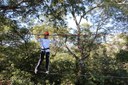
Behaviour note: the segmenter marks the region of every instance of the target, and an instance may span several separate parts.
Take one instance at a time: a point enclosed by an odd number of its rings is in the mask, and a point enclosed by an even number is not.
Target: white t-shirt
[[[45,49],[46,48],[46,50],[44,51],[49,52],[50,52],[50,49],[47,49],[48,48],[50,48],[50,44],[54,42],[55,41],[43,38],[38,39],[38,42],[40,42],[41,49]]]

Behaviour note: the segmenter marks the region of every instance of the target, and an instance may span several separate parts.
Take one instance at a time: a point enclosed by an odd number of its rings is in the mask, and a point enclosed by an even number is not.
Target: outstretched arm
[[[37,34],[36,39],[39,43],[41,38],[40,35],[38,35]]]
[[[55,33],[52,35],[53,37],[52,41],[51,39],[52,43],[56,44],[57,42],[57,40],[55,36],[58,34]]]
[[[40,35],[37,35],[36,38],[37,40],[41,38]]]

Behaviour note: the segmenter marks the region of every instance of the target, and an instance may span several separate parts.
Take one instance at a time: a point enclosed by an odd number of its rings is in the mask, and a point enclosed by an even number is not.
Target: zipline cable
[[[128,76],[114,76],[108,75],[110,76],[103,76],[105,75],[102,76],[98,75],[100,76],[94,75],[92,74],[90,75],[89,73],[85,73],[85,74],[79,76],[84,77],[89,77],[87,76],[92,77],[90,76],[93,75],[91,76],[98,77],[107,78],[120,79],[128,79]],[[40,71],[39,74],[54,75],[64,75],[62,76],[66,75],[70,75],[70,74],[64,73],[60,72],[62,73],[52,72],[51,72],[48,74],[44,73],[46,72]],[[76,76],[77,75],[73,74],[72,75]]]

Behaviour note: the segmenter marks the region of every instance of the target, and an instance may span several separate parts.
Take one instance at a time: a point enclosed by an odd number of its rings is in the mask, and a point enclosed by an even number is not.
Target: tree
[[[87,58],[90,57],[90,53],[94,50],[95,50],[98,45],[103,42],[102,40],[106,38],[104,37],[108,34],[113,33],[113,31],[117,32],[120,28],[122,31],[122,26],[126,29],[127,27],[127,22],[125,21],[126,22],[121,21],[120,23],[121,25],[117,25],[117,22],[114,21],[118,19],[117,18],[113,18],[116,14],[117,13],[121,14],[121,16],[123,19],[126,14],[125,13],[123,17],[122,10],[121,8],[123,7],[123,9],[128,8],[126,7],[121,5],[121,6],[118,5],[117,0],[114,1],[110,0],[106,0],[104,1],[100,0],[98,3],[97,0],[78,0],[80,1],[72,0],[51,0],[51,2],[44,1],[42,6],[40,2],[36,0],[36,1],[34,0],[32,5],[32,2],[28,0],[25,1],[23,0],[23,2],[16,4],[15,4],[11,7],[9,6],[8,5],[6,9],[6,6],[0,7],[2,10],[6,10],[8,8],[8,10],[13,9],[23,11],[21,10],[25,10],[21,8],[26,7],[26,6],[18,5],[22,3],[23,3],[29,7],[27,8],[25,12],[32,9],[32,10],[35,9],[36,11],[35,13],[40,10],[43,9],[43,10],[42,14],[48,18],[50,22],[54,22],[52,24],[57,27],[61,26],[60,25],[65,27],[66,25],[66,16],[70,15],[72,20],[73,19],[75,23],[76,27],[76,29],[74,33],[73,34],[77,35],[76,38],[71,38],[66,40],[69,40],[66,42],[70,42],[76,48],[72,50],[66,45],[68,52],[70,52],[75,59],[76,63],[76,68],[75,72],[77,77],[76,80],[75,84],[77,85],[80,84],[85,84],[84,79],[82,76],[83,75],[85,71],[82,69],[85,68],[84,63]],[[89,23],[89,21],[92,22],[93,25],[88,27],[81,27],[81,22],[83,19],[87,20]],[[37,12],[36,16],[38,17],[39,15]],[[113,25],[111,26],[105,26],[107,25]],[[38,8],[39,6],[40,3],[40,8]],[[13,13],[16,13],[14,10]],[[17,7],[19,6],[19,10]],[[127,14],[127,10],[125,10],[126,12]],[[107,14],[110,13],[110,15]],[[79,17],[79,19],[76,18]],[[122,0],[124,1],[126,0]],[[35,3],[36,2],[38,3]],[[28,3],[30,4],[27,4]],[[36,9],[37,7],[37,10]],[[127,30],[126,31],[127,33]]]
[[[31,82],[27,82],[30,80],[25,79],[22,78],[27,77],[29,78],[32,75],[29,72],[30,68],[26,68],[29,67],[30,67],[34,64],[31,64],[31,60],[34,60],[30,57],[32,57],[33,54],[34,56],[35,51],[33,50],[29,50],[32,49],[34,45],[32,45],[34,44],[27,41],[31,38],[30,37],[28,34],[27,36],[28,32],[26,29],[19,29],[16,24],[9,19],[1,15],[0,18],[1,18],[0,21],[1,30],[0,31],[1,35],[0,33],[0,45],[1,43],[0,49],[1,47],[0,52],[0,60],[1,64],[0,69],[1,67],[0,72],[0,80],[12,80],[10,81],[14,84],[18,84],[22,82],[22,83],[24,82],[33,83]],[[17,80],[17,78],[19,78],[23,79],[24,80]],[[19,77],[19,74],[23,74],[21,75]],[[30,58],[29,60],[26,58]],[[33,53],[30,53],[31,52]],[[23,70],[25,71],[22,71]]]
[[[75,44],[73,45],[77,46],[78,53],[74,53],[74,51],[70,50],[67,45],[68,52],[69,51],[71,53],[76,60],[76,64],[77,74],[76,84],[82,84],[81,77],[83,72],[82,71],[83,67],[84,68],[81,63],[85,61],[86,58],[90,56],[90,53],[93,49],[93,45],[95,49],[94,43],[101,42],[101,40],[99,41],[97,40],[102,39],[96,36],[101,35],[102,37],[106,37],[104,36],[110,33],[113,33],[114,30],[117,31],[120,29],[123,30],[119,27],[115,26],[114,28],[109,26],[105,26],[107,22],[109,25],[110,20],[113,19],[110,15],[108,16],[106,12],[106,9],[103,8],[110,6],[110,12],[112,12],[111,10],[114,8],[113,12],[115,12],[117,8],[116,9],[116,5],[118,4],[114,3],[112,4],[115,6],[111,6],[111,5],[106,6],[106,3],[111,3],[111,1],[106,2],[108,1],[106,0],[105,2],[99,1],[100,2],[92,1],[84,1],[78,2],[69,0],[56,3],[58,2],[53,2],[49,7],[52,11],[45,12],[48,13],[50,15],[52,15],[52,19],[55,20],[63,20],[63,14],[68,15],[66,14],[71,15],[75,23],[77,31],[76,29],[75,33],[78,35],[76,39],[77,39]],[[88,20],[89,22],[89,18],[92,19],[94,26],[92,26],[93,30],[97,30],[95,32],[93,31],[92,33],[86,32],[88,33],[84,32],[86,36],[83,37],[79,35],[85,35],[81,32],[84,30],[80,27],[81,20],[84,19]],[[116,25],[118,25],[114,22],[111,23]],[[91,14],[91,17],[87,18],[90,14]],[[78,20],[77,18],[79,15],[80,19]],[[101,9],[101,11],[97,10],[100,9]],[[112,13],[113,15],[114,17],[114,13]],[[87,46],[86,44],[85,42],[87,42]],[[123,22],[120,23],[123,24]],[[127,27],[127,25],[124,26]],[[90,29],[92,28],[90,27],[89,27]],[[89,36],[90,34],[91,36],[91,37]],[[77,54],[80,53],[80,55]],[[86,4],[87,3],[89,4]],[[126,22],[127,24],[127,21]]]

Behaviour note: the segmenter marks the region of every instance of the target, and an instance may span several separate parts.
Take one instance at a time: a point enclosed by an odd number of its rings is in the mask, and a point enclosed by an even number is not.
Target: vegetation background
[[[11,85],[127,85],[128,81],[128,9],[128,0],[0,0],[0,80],[3,84],[1,85],[6,85],[10,82]],[[37,35],[43,36],[43,31],[49,31],[51,35],[49,39],[56,38],[57,44],[51,46],[50,69],[50,74],[40,73],[36,75],[34,73],[34,69],[37,63],[39,57],[40,51],[40,47],[36,39]],[[71,28],[68,26],[69,20],[73,20]],[[45,62],[41,65],[42,71],[44,68]],[[85,23],[81,23],[83,19]],[[54,36],[51,34],[55,34]]]

